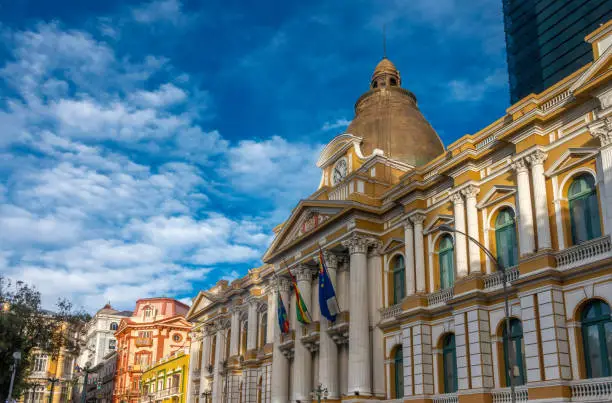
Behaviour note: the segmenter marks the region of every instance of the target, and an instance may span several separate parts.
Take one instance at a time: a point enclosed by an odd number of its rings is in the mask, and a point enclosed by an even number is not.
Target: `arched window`
[[[572,241],[574,245],[599,237],[601,233],[599,207],[594,179],[591,175],[585,174],[575,177],[570,186],[568,192],[569,210],[571,226]]]
[[[443,383],[444,389],[443,393],[455,393],[458,389],[457,367],[456,360],[455,335],[451,333],[445,336],[443,342],[442,356],[443,376],[444,378]]]
[[[267,326],[268,318],[267,313],[263,313],[261,317],[261,321],[260,325],[261,329],[261,346],[263,347],[267,342]]]
[[[393,300],[394,304],[399,303],[405,296],[405,264],[403,256],[399,255],[392,260],[393,280],[393,287],[394,285]]]
[[[516,232],[516,224],[513,210],[509,208],[504,208],[499,212],[495,222],[495,230],[497,257],[499,263],[502,268],[507,268],[517,265],[518,256],[518,252]]]
[[[512,349],[512,372],[514,375],[512,380],[514,386],[524,385],[526,380],[525,375],[525,370],[523,358],[524,356],[524,348],[522,324],[521,324],[520,320],[514,318],[510,320],[510,338]],[[504,356],[506,360],[510,355],[508,348],[508,340],[506,324],[504,322],[502,331],[503,337]],[[504,367],[505,373],[506,385],[510,387],[510,381],[509,364],[507,361]]]
[[[607,377],[612,375],[612,321],[610,308],[605,302],[598,300],[593,300],[586,305],[582,311],[581,315],[583,344],[587,378]]]
[[[443,289],[453,286],[454,282],[454,249],[453,240],[451,236],[447,234],[442,237],[439,247],[439,258],[440,280],[440,288]]]
[[[246,355],[247,348],[248,328],[248,322],[244,320],[243,324],[243,328],[241,334],[241,351],[242,355]]]
[[[393,86],[397,86],[397,80],[394,78],[390,78],[390,85]]]
[[[118,328],[118,324],[116,322],[112,322],[110,325],[110,330],[112,331],[116,331]]]
[[[403,362],[403,350],[401,346],[396,349],[393,359],[394,365],[394,384],[395,388],[394,393],[394,398],[402,398],[404,395],[404,385]]]

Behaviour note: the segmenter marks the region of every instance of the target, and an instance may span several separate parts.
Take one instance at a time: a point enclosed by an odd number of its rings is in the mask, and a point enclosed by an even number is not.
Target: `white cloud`
[[[475,102],[483,99],[487,92],[501,88],[507,85],[507,76],[505,71],[501,69],[498,69],[487,75],[481,80],[451,80],[448,84],[450,92],[450,99],[454,101],[462,101]]]
[[[178,0],[155,0],[150,2],[145,3],[139,7],[133,9],[132,13],[134,20],[141,23],[148,24],[158,22],[169,22],[175,25],[181,25],[187,23],[188,19],[182,10],[182,3]]]
[[[341,119],[338,119],[334,122],[325,122],[321,128],[321,130],[326,131],[327,131],[340,128],[344,128],[348,126],[351,122],[351,121],[344,118],[339,118]]]

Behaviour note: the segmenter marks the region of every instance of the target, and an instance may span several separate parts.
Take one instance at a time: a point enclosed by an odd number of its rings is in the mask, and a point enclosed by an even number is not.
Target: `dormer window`
[[[151,318],[153,315],[153,311],[151,307],[149,306],[148,306],[144,308],[143,312],[144,318]]]
[[[397,81],[396,79],[392,77],[390,80],[390,86],[397,86]]]

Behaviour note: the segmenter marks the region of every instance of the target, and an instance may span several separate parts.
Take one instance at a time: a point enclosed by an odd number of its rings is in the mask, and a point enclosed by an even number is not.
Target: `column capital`
[[[369,251],[369,255],[374,256],[380,256],[382,253],[382,248],[383,246],[382,241],[378,240],[374,240],[371,245],[371,247]]]
[[[328,268],[330,269],[334,269],[334,270],[338,268],[339,260],[340,260],[338,255],[328,250],[324,250],[323,253],[324,258]],[[318,260],[318,255],[317,258]]]
[[[463,196],[461,193],[461,191],[454,191],[449,195],[449,199],[456,205],[459,205],[464,203]]]
[[[363,254],[367,253],[368,249],[372,244],[372,243],[376,241],[372,238],[355,234],[354,233],[352,237],[344,241],[342,241],[342,245],[348,248],[350,254],[363,253]]]
[[[271,288],[276,291],[290,291],[291,286],[291,282],[289,278],[282,276],[276,275],[272,281],[271,282]]]
[[[234,315],[238,315],[241,311],[242,309],[238,304],[234,303],[235,304],[230,305],[228,309],[228,311],[232,316]]]
[[[511,165],[512,169],[518,174],[519,173],[524,173],[528,172],[528,166],[527,159],[524,157],[514,161]]]
[[[589,125],[588,128],[592,136],[599,139],[602,147],[612,145],[612,117],[608,117],[599,120],[594,123]]]
[[[410,217],[407,217],[403,219],[403,225],[405,229],[413,229],[413,224]]]
[[[546,159],[548,154],[541,150],[537,149],[530,154],[526,157],[527,161],[531,164],[532,167],[536,165],[542,165]]]
[[[297,282],[304,281],[312,281],[314,274],[316,270],[311,266],[303,264],[299,264],[296,268],[294,268],[292,272],[296,278]]]
[[[417,213],[410,216],[409,219],[413,225],[418,225],[423,224],[426,218],[426,215],[421,213]]]
[[[259,305],[261,301],[260,297],[259,297],[252,295],[248,295],[244,300],[246,304],[251,305]]]
[[[464,188],[460,191],[462,195],[463,195],[467,198],[474,198],[479,194],[480,190],[478,186],[474,185],[468,185],[468,186]]]
[[[230,327],[230,321],[226,318],[222,318],[217,320],[213,323],[211,330],[214,332],[219,332],[224,330]]]

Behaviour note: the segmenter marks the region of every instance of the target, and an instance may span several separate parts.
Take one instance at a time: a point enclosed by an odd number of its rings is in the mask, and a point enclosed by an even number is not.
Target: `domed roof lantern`
[[[389,87],[401,87],[401,79],[400,74],[398,70],[392,62],[385,56],[378,64],[375,69],[371,79],[370,89],[373,89]]]

